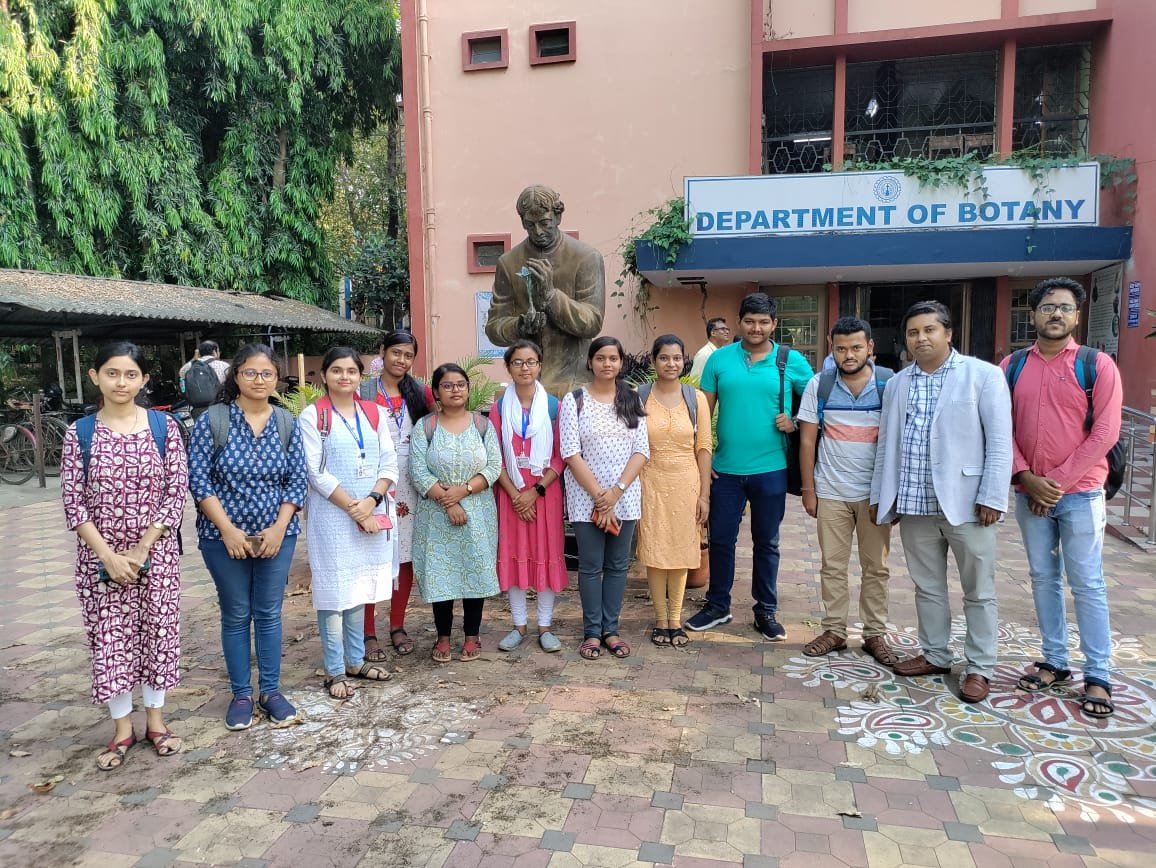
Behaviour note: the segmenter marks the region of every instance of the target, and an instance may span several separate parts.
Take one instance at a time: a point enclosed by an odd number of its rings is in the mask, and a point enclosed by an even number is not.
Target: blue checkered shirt
[[[902,443],[902,456],[896,510],[899,515],[942,515],[935,493],[931,465],[931,426],[938,400],[948,371],[960,363],[959,355],[953,348],[944,363],[934,372],[926,373],[916,365],[912,365]]]

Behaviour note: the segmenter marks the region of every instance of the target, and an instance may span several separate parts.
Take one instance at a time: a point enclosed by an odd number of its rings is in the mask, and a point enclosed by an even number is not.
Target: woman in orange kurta
[[[642,516],[638,526],[637,560],[645,566],[656,619],[650,640],[656,645],[686,646],[688,638],[681,626],[681,612],[688,570],[699,565],[701,528],[709,514],[710,468],[712,448],[710,413],[704,394],[679,382],[686,363],[684,342],[675,335],[662,335],[654,343],[651,356],[657,378],[644,403],[652,459],[642,470]],[[696,419],[692,423],[689,401],[695,401]]]

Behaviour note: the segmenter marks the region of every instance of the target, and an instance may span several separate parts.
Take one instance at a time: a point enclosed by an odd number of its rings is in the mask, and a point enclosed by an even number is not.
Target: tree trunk
[[[288,154],[288,133],[287,128],[281,127],[277,132],[278,150],[278,154],[273,167],[273,174],[272,181],[274,189],[281,189],[285,186],[286,178],[286,170]]]

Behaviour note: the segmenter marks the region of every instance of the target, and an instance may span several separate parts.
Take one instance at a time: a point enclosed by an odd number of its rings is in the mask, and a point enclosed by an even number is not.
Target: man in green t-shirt
[[[734,581],[736,544],[743,514],[748,501],[751,507],[751,528],[754,553],[752,584],[756,630],[769,641],[780,641],[787,635],[777,619],[777,575],[779,563],[779,527],[785,511],[787,482],[786,435],[796,428],[791,416],[790,392],[801,395],[814,373],[803,354],[790,350],[785,369],[787,407],[782,406],[780,373],[777,363],[778,345],[771,339],[776,327],[777,302],[762,292],[744,297],[739,312],[741,341],[718,349],[708,358],[700,383],[712,412],[718,407],[717,444],[713,457],[710,508],[710,583],[703,609],[686,621],[686,628],[700,632],[731,621],[731,591]]]

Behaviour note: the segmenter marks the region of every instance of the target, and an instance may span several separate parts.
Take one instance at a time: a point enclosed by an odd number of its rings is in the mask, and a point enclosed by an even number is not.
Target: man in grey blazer
[[[908,569],[915,585],[919,640],[924,653],[894,665],[895,673],[908,677],[950,673],[952,663],[950,610],[947,581],[947,554],[950,549],[957,564],[964,596],[966,670],[960,697],[969,703],[985,700],[995,660],[998,617],[995,590],[996,524],[1007,509],[1012,465],[1012,429],[1010,396],[1005,379],[998,367],[958,352],[951,347],[952,327],[949,309],[935,301],[915,303],[906,313],[900,330],[915,363],[891,378],[884,394],[870,502],[877,523],[898,521]]]

